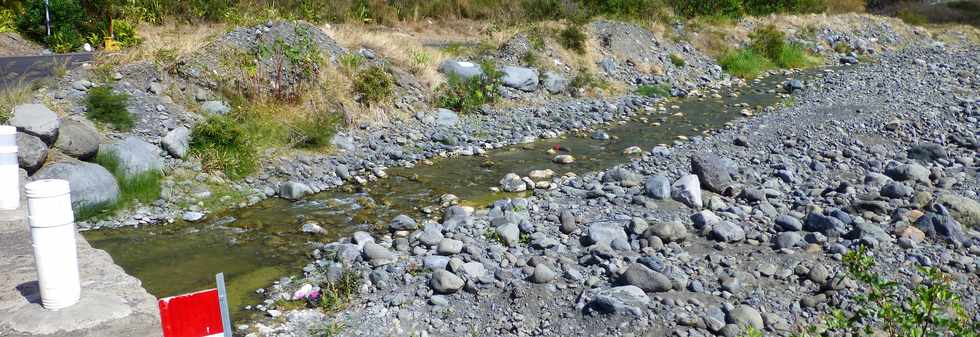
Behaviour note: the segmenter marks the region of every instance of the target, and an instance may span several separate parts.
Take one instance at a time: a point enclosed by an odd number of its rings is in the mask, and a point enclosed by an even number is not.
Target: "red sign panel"
[[[219,335],[223,333],[223,328],[220,310],[219,298],[217,288],[194,293],[159,299],[159,308],[164,337],[201,337]]]

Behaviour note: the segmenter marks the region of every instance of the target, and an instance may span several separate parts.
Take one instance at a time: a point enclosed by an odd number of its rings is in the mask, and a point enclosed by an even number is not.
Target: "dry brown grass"
[[[136,47],[125,50],[116,57],[116,62],[123,64],[145,60],[166,61],[159,58],[177,57],[189,54],[196,51],[219,36],[227,31],[227,25],[223,23],[195,24],[181,24],[171,23],[160,25],[147,24],[143,23],[136,28],[140,36],[144,39],[142,44]]]
[[[2,89],[0,89],[0,123],[4,123],[11,117],[13,108],[18,105],[27,103],[31,101],[33,91],[31,85],[21,82]]]
[[[847,13],[862,13],[866,11],[866,0],[824,0],[827,6],[827,11],[832,14]]]
[[[432,89],[443,81],[437,70],[438,64],[450,56],[438,49],[427,47],[417,33],[408,32],[381,27],[375,27],[357,24],[343,24],[341,25],[324,25],[323,30],[342,45],[350,49],[355,50],[360,47],[369,48],[399,68],[405,69],[413,73],[419,82]]]

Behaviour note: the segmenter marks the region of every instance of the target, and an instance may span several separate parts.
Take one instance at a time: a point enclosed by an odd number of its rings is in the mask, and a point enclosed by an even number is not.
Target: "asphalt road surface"
[[[28,84],[34,81],[52,76],[57,69],[71,69],[85,62],[93,60],[93,53],[72,53],[70,54],[60,54],[6,57],[0,57],[0,89],[19,84]]]

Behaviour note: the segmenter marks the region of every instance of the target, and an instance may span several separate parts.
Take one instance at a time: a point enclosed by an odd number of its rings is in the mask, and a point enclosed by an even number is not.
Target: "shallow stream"
[[[373,224],[383,225],[399,214],[407,214],[417,219],[425,217],[423,208],[438,205],[440,196],[448,193],[458,196],[463,204],[481,207],[496,199],[510,197],[514,194],[490,192],[505,174],[512,172],[525,176],[533,169],[553,169],[558,176],[567,172],[581,173],[605,169],[631,160],[622,152],[629,146],[638,146],[646,152],[659,144],[669,144],[681,136],[695,136],[706,130],[722,128],[725,123],[741,117],[739,104],[748,104],[755,112],[779,102],[781,96],[773,92],[786,77],[771,76],[738,90],[738,95],[731,97],[727,91],[721,92],[722,98],[687,98],[668,101],[666,113],[642,113],[625,124],[611,124],[605,129],[612,137],[608,140],[595,140],[587,135],[576,135],[507,147],[489,152],[486,156],[464,156],[438,160],[432,165],[418,165],[413,168],[393,168],[388,170],[389,178],[363,186],[342,188],[325,192],[294,202],[278,199],[268,199],[252,207],[211,215],[202,223],[178,223],[134,228],[90,231],[83,233],[93,246],[108,251],[116,262],[128,272],[143,281],[143,286],[155,296],[164,297],[214,287],[214,273],[225,272],[234,317],[243,318],[248,312],[241,310],[247,305],[258,304],[261,299],[255,292],[283,276],[301,274],[303,266],[310,262],[311,242],[330,242],[359,230],[372,230]],[[546,152],[556,144],[570,150],[577,162],[569,165],[552,164],[553,155]],[[316,236],[301,232],[302,224],[316,222],[329,232],[325,235]]]

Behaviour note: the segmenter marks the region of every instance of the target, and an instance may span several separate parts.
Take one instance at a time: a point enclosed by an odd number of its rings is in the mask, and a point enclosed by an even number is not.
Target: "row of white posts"
[[[39,288],[43,307],[50,310],[56,310],[66,308],[78,302],[80,298],[80,285],[77,254],[74,215],[71,206],[69,181],[58,179],[45,179],[31,182],[24,186],[27,199],[28,218],[38,277]],[[17,210],[20,206],[20,186],[16,139],[16,128],[12,126],[0,126],[0,210]]]

